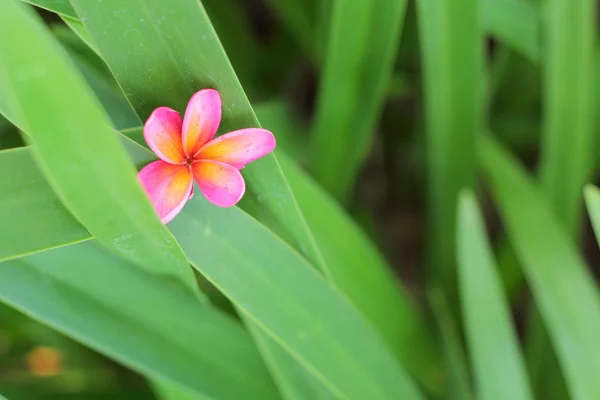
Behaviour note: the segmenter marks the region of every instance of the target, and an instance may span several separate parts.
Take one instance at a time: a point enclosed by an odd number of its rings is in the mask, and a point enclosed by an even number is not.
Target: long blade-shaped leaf
[[[433,278],[447,282],[454,282],[453,273],[456,199],[460,189],[473,185],[475,165],[475,140],[482,127],[483,53],[483,33],[481,29],[479,5],[477,0],[458,0],[453,2],[433,0],[417,0],[421,44],[422,60],[424,66],[425,108],[429,194],[429,252]]]
[[[483,25],[486,31],[503,43],[525,56],[530,60],[534,62],[540,62],[541,45],[539,16],[536,8],[530,1],[524,0],[480,0],[483,17]]]
[[[157,217],[149,201],[135,178],[135,171],[101,107],[73,65],[34,14],[19,2],[10,1],[0,3],[0,81],[0,110],[5,116],[28,134],[36,160],[62,200],[89,231],[102,242],[133,262],[158,274],[175,279],[192,290],[196,290],[193,274],[179,246]],[[21,43],[12,38],[27,35],[27,51],[23,51]]]
[[[582,0],[575,2],[568,0],[550,0],[547,5],[548,17],[545,58],[544,97],[545,115],[540,170],[542,184],[556,213],[571,234],[576,234],[581,227],[582,193],[583,187],[589,178],[594,165],[592,161],[594,133],[595,111],[594,105],[595,53],[596,22],[595,18],[596,0]]]
[[[369,148],[384,101],[391,76],[406,6],[405,0],[355,1],[334,0],[327,49],[324,60],[324,70],[321,77],[317,109],[313,129],[312,164],[313,176],[335,197],[342,200],[347,199],[359,169]]]
[[[600,297],[585,263],[549,206],[537,192],[535,186],[514,160],[488,137],[481,146],[481,160],[508,232],[509,237],[523,266],[525,274],[533,290],[533,294],[549,333],[566,379],[569,390],[574,399],[591,399],[600,398],[600,382],[597,378],[600,368]]]
[[[529,400],[533,398],[527,379],[526,369],[519,348],[518,342],[507,303],[503,296],[501,283],[497,274],[490,244],[486,239],[485,227],[474,197],[469,191],[461,195],[458,207],[457,249],[460,290],[466,335],[471,349],[471,356],[479,398],[490,400],[512,399],[517,400]]]
[[[306,261],[238,208],[217,209],[196,195],[182,211],[182,217],[171,222],[171,228],[192,263],[258,325],[327,384],[329,388],[342,397],[359,399],[374,398],[394,398],[416,399],[420,397],[416,389],[377,336],[350,304],[324,281],[315,270],[307,267]]]
[[[139,270],[101,249],[96,242],[87,242],[0,264],[0,300],[45,323],[83,343],[149,376],[177,384],[193,392],[217,399],[230,398],[277,398],[276,392],[250,338],[238,323],[221,313],[199,306],[194,297],[170,287],[151,275]]]
[[[600,247],[600,189],[592,185],[590,185],[585,188],[585,198],[588,212],[590,217],[597,241]]]

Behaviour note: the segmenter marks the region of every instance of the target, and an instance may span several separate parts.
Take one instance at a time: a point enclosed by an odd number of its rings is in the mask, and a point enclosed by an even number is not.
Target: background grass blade
[[[321,75],[316,114],[312,131],[311,169],[315,178],[338,200],[346,201],[351,192],[356,176],[369,149],[384,102],[391,77],[406,7],[405,0],[382,0],[375,2],[353,2],[334,0],[332,6],[331,20],[323,71]]]
[[[70,61],[32,12],[18,2],[9,1],[0,3],[0,51],[3,56],[0,61],[0,109],[5,116],[28,134],[36,160],[60,197],[84,226],[103,243],[138,265],[155,273],[178,281],[189,289],[197,292],[193,275],[177,243],[158,219],[149,201],[135,178],[135,172],[99,104]],[[27,34],[29,50],[24,52],[19,44],[10,38]],[[37,107],[40,101],[45,107]]]
[[[592,185],[588,185],[585,189],[585,198],[588,212],[590,217],[597,241],[600,247],[600,191],[597,187]]]
[[[483,117],[483,35],[480,18],[479,2],[475,0],[463,0],[451,2],[432,0],[417,0],[417,7],[424,77],[426,143],[428,178],[429,245],[428,250],[433,279],[444,281],[450,289],[454,280],[454,249],[456,200],[459,190],[473,185],[475,165],[475,136],[482,131]]]
[[[176,383],[195,393],[205,394],[212,398],[242,398],[248,396],[258,398],[277,398],[277,394],[256,350],[247,334],[237,322],[221,313],[199,307],[194,297],[170,287],[155,277],[131,266],[106,252],[95,242],[87,242],[0,264],[0,300],[134,369],[153,377]],[[152,304],[153,313],[148,312],[148,304]]]
[[[550,0],[547,5],[546,46],[544,86],[545,90],[544,103],[544,126],[540,170],[542,184],[559,219],[571,234],[578,233],[581,226],[582,196],[583,186],[591,176],[591,172],[594,165],[591,159],[594,147],[594,104],[595,56],[594,47],[596,42],[595,19],[596,2],[592,0],[584,0],[574,3],[568,0]]]
[[[311,0],[268,0],[269,5],[277,14],[303,49],[307,55],[311,56],[314,60],[318,62],[318,47],[316,41],[316,14],[319,1]]]
[[[543,130],[539,170],[542,185],[551,206],[568,233],[576,238],[580,236],[583,208],[582,197],[583,187],[591,177],[596,163],[592,159],[595,147],[594,128],[595,123],[594,106],[596,67],[595,49],[596,43],[596,1],[585,0],[574,3],[567,0],[551,0],[546,3],[545,48],[543,86],[545,90],[544,99]],[[529,348],[542,347],[542,352],[532,352],[529,358],[532,376],[537,376],[541,387],[559,380],[555,378],[559,372],[548,346],[538,345],[548,342],[547,336],[541,327],[540,318],[531,318],[527,343]]]
[[[527,0],[480,0],[483,19],[483,25],[487,33],[491,34],[494,38],[525,56],[530,60],[535,62],[539,62],[541,57],[541,35],[538,11],[533,3]]]
[[[324,250],[323,255],[328,265],[332,280],[352,301],[374,326],[378,327],[383,337],[408,370],[430,391],[439,393],[442,385],[439,360],[433,345],[433,340],[414,304],[410,302],[408,295],[400,293],[390,268],[385,260],[365,235],[337,203],[305,173],[298,168],[286,155],[280,153],[279,160],[302,210],[318,241]],[[345,232],[342,237],[338,232]]]
[[[600,366],[600,344],[597,340],[600,334],[600,297],[585,263],[577,252],[564,227],[536,191],[535,187],[515,161],[490,139],[486,138],[482,143],[480,157],[496,202],[501,212],[509,237],[521,263],[557,354],[568,388],[573,399],[593,399],[600,396],[600,382],[597,377]]]
[[[458,206],[457,247],[459,286],[466,335],[469,345],[478,394],[477,398],[492,400],[511,399],[532,400],[533,396],[528,382],[525,364],[520,352],[517,336],[511,320],[510,310],[502,292],[502,286],[497,273],[492,250],[486,238],[485,226],[475,198],[471,192],[465,192],[461,194]]]

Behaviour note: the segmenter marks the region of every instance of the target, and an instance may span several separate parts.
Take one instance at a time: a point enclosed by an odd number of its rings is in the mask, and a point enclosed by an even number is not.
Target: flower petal
[[[193,186],[192,172],[190,168],[184,165],[175,165],[159,160],[146,165],[138,174],[138,178],[148,195],[162,222],[166,224],[170,221],[179,213],[190,196]]]
[[[160,159],[172,164],[183,164],[186,158],[182,148],[181,135],[182,122],[181,117],[178,112],[167,107],[159,107],[149,117],[144,126],[144,137],[149,146]]]
[[[188,104],[185,114],[183,122],[182,138],[183,148],[186,155],[191,156],[195,155],[200,148],[214,137],[220,124],[221,116],[221,98],[219,92],[213,89],[205,89],[199,91],[193,95]]]
[[[228,133],[217,138],[211,141],[202,147],[196,156],[197,159],[208,159],[225,163],[240,169],[249,163],[269,153],[274,150],[276,143],[275,139],[272,133],[264,129],[256,128],[249,128]]]
[[[227,164],[209,160],[201,160],[192,164],[193,176],[205,197],[212,203],[221,207],[229,207],[235,205],[242,197],[245,191],[245,182],[240,172],[235,168]]]

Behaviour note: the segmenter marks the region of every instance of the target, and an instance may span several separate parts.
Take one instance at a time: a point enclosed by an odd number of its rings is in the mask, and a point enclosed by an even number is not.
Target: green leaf
[[[475,143],[477,134],[482,131],[483,117],[483,81],[484,45],[480,19],[479,1],[473,0],[459,0],[451,2],[434,0],[417,0],[417,13],[419,24],[422,63],[424,68],[426,148],[428,177],[429,247],[429,260],[433,279],[443,281],[450,288],[454,287],[455,221],[457,195],[460,189],[473,185],[475,167]]]
[[[307,262],[271,233],[237,208],[220,209],[213,206],[200,196],[194,196],[170,226],[192,264],[256,323],[258,327],[271,336],[338,395],[351,399],[421,398],[413,384],[372,329],[343,296],[329,286]]]
[[[277,151],[284,153],[295,161],[299,161],[304,158],[306,151],[306,139],[301,121],[296,118],[291,111],[290,106],[283,100],[277,99],[260,103],[254,106],[254,111],[262,126],[275,134],[277,141]]]
[[[458,208],[457,245],[459,284],[466,336],[471,350],[471,356],[478,394],[477,398],[492,400],[514,399],[531,400],[533,396],[529,385],[525,366],[519,347],[517,336],[511,321],[510,309],[502,292],[502,287],[496,268],[491,247],[486,237],[485,226],[474,196],[471,192],[463,192],[460,197]]]
[[[208,399],[204,396],[201,396],[190,392],[186,390],[169,383],[165,383],[161,381],[154,380],[149,382],[149,383],[157,397],[162,400],[203,400]]]
[[[75,12],[69,2],[69,0],[21,0],[23,1],[36,6],[61,15],[67,17],[76,18]]]
[[[600,247],[600,190],[596,186],[592,185],[588,185],[585,189],[585,198],[588,212],[590,217],[597,241]]]
[[[103,250],[95,241],[53,250],[0,264],[0,300],[94,349],[101,352],[146,375],[184,387],[193,392],[217,399],[228,398],[277,398],[277,394],[251,340],[239,323],[219,312],[198,306],[197,300],[192,296],[170,287],[157,278],[128,264]],[[147,312],[150,304],[153,312]]]
[[[175,279],[188,288],[197,292],[193,273],[177,243],[157,217],[148,199],[135,177],[135,170],[110,125],[110,121],[76,69],[33,12],[18,2],[9,1],[0,3],[0,84],[0,112],[29,135],[27,139],[33,144],[32,151],[37,162],[62,201],[82,224],[102,243],[141,267],[170,279]],[[22,44],[12,39],[27,34],[27,51],[23,51]]]
[[[317,1],[313,0],[268,0],[268,3],[284,23],[295,39],[303,49],[306,54],[318,61],[318,49],[316,45],[316,31],[315,22]],[[325,2],[330,0],[318,0]]]
[[[140,122],[136,115],[118,87],[111,75],[107,76],[97,69],[94,64],[101,60],[67,27],[60,26],[61,29],[55,27],[53,30],[71,57],[93,91],[112,121],[113,126],[118,129],[123,129],[140,126]],[[79,42],[79,47],[85,47],[88,51],[87,55],[80,54],[81,50],[75,50],[74,42]]]
[[[385,99],[391,77],[406,7],[406,0],[354,1],[334,0],[327,49],[324,58],[324,68],[321,76],[312,141],[311,163],[313,175],[334,197],[343,201],[347,200],[359,170],[369,149]]]
[[[390,267],[380,253],[344,210],[321,188],[302,171],[284,154],[279,154],[279,160],[297,199],[298,203],[323,251],[324,259],[328,266],[331,279],[352,301],[355,305],[378,330],[405,367],[431,391],[436,392],[441,391],[440,367],[431,336],[409,296],[399,288]]]
[[[514,159],[488,137],[481,145],[480,158],[512,244],[523,267],[526,276],[556,352],[571,395],[575,400],[600,398],[600,382],[597,378],[600,368],[600,343],[597,339],[600,334],[600,297],[588,268],[563,226],[552,211],[549,204],[541,197],[533,183]]]
[[[0,226],[11,228],[0,230],[0,260],[17,257],[34,251],[66,245],[90,239],[91,235],[64,208],[51,189],[36,165],[29,149],[19,148],[0,152],[0,168],[3,172],[0,176]],[[25,215],[26,211],[30,216]]]
[[[595,68],[596,22],[596,2],[592,0],[583,0],[575,2],[568,0],[549,0],[547,5],[548,17],[545,41],[544,114],[540,167],[541,182],[552,206],[569,233],[577,236],[581,227],[582,195],[583,188],[590,176],[595,163],[591,160],[594,154],[595,115],[594,94],[596,72]]]
[[[265,334],[242,312],[241,314],[248,322],[246,326],[253,337],[259,349],[263,355],[263,359],[269,368],[275,381],[277,382],[283,397],[289,400],[297,400],[301,399],[312,400],[327,400],[339,398],[332,393],[323,383],[312,375],[300,364],[279,344],[272,338]]]
[[[480,0],[483,14],[483,22],[485,30],[496,39],[515,50],[529,59],[534,62],[539,62],[541,57],[541,46],[539,12],[533,4],[526,0]]]

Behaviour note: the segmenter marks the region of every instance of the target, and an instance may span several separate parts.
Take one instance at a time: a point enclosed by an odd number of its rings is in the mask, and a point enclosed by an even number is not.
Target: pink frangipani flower
[[[271,132],[257,128],[251,128],[234,131],[213,139],[221,120],[221,98],[218,91],[211,89],[197,91],[189,101],[183,121],[179,113],[172,109],[165,107],[157,108],[149,117],[144,127],[144,137],[149,146],[160,159],[144,167],[138,174],[138,178],[148,195],[162,222],[166,224],[180,212],[186,202],[193,194],[193,184],[195,180],[203,194],[211,203],[221,207],[229,207],[235,205],[242,197],[245,191],[245,182],[239,170],[249,163],[271,152],[275,147],[275,139]]]

